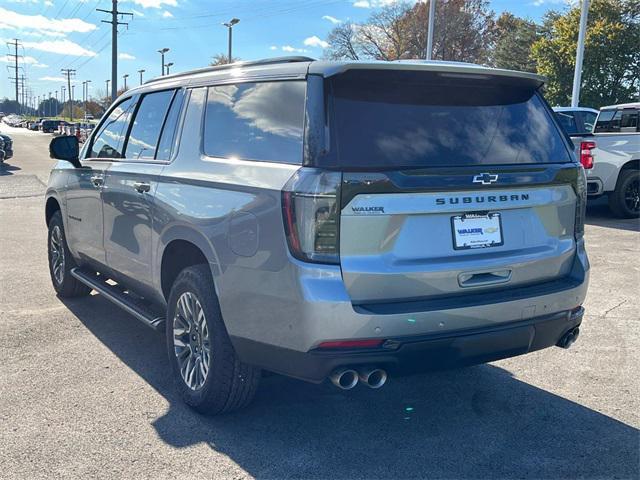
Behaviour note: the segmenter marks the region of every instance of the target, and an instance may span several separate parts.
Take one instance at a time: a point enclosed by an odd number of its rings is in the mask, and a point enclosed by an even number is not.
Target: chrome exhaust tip
[[[329,377],[332,383],[337,387],[343,390],[349,390],[355,387],[359,380],[358,372],[352,369],[348,369],[344,368],[335,370]]]
[[[576,327],[569,331],[558,341],[557,346],[566,349],[570,348],[576,341],[578,337],[580,332],[579,327]]]
[[[359,372],[359,378],[361,382],[362,382],[370,388],[375,389],[381,388],[386,383],[388,376],[385,370],[373,367],[362,369]]]

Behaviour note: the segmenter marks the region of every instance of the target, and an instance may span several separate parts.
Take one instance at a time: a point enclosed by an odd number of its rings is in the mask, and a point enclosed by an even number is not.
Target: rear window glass
[[[281,82],[247,83],[209,87],[205,117],[204,140],[204,152],[208,155],[217,157],[301,164],[305,97],[305,81],[283,81]]]
[[[331,84],[330,120],[335,152],[339,165],[360,168],[402,168],[488,164],[518,164],[568,162],[572,159],[562,134],[551,118],[552,113],[531,86],[496,83],[490,80],[451,77],[447,78],[432,74],[409,75],[402,71],[396,78],[391,73],[378,80],[362,71],[345,79],[336,78]]]
[[[555,114],[556,118],[560,124],[565,130],[568,134],[572,134],[577,133],[577,129],[576,122],[574,117],[571,113],[561,112],[556,112]]]

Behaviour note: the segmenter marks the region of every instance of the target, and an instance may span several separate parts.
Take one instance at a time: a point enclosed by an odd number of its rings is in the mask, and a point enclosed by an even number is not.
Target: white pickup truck
[[[611,211],[618,216],[628,218],[640,216],[640,102],[608,106],[601,108],[592,132],[588,134],[570,134],[587,175],[588,197],[598,197],[607,194]]]

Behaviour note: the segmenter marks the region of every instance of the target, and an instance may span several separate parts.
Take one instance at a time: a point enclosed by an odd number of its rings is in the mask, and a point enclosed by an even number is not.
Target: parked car
[[[568,134],[572,135],[577,134],[584,134],[591,133],[595,124],[599,111],[595,109],[584,107],[554,107],[553,109],[557,120]]]
[[[13,157],[13,143],[11,137],[5,134],[0,134],[0,139],[2,142],[2,146],[0,147],[4,152],[4,159],[2,160],[7,160]]]
[[[44,133],[53,133],[57,131],[60,123],[60,120],[45,119],[40,123],[40,130]]]
[[[589,197],[594,198],[606,195],[612,212],[619,217],[628,218],[640,216],[640,137],[639,122],[640,102],[602,107],[600,111],[592,133],[571,135],[587,174],[587,189]]]
[[[77,137],[56,137],[51,143],[52,156],[60,160],[52,170],[45,198],[50,272],[55,291],[62,297],[85,296],[93,289],[154,329],[165,329],[171,372],[185,402],[201,412],[220,413],[240,408],[252,400],[262,369],[317,383],[329,378],[338,388],[381,387],[390,375],[492,361],[552,346],[569,347],[578,337],[590,269],[584,244],[585,175],[540,93],[543,76],[448,62],[329,62],[293,57],[214,67],[160,78],[125,92],[108,111],[80,152]]]

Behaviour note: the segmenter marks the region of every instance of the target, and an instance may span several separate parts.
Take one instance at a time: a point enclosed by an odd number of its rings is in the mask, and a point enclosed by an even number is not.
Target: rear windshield
[[[501,82],[485,77],[469,78],[410,72],[379,72],[369,75],[362,71],[343,75],[332,80],[328,86],[330,94],[329,109],[333,148],[339,165],[358,168],[412,168],[417,167],[571,162],[572,158],[563,135],[552,120],[550,111],[533,86]]]

